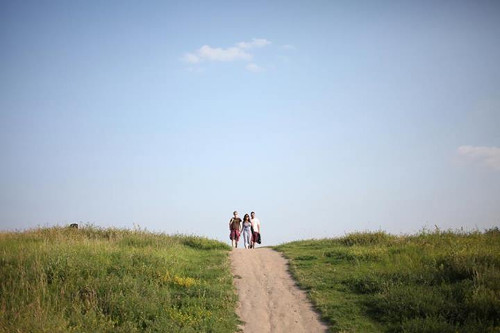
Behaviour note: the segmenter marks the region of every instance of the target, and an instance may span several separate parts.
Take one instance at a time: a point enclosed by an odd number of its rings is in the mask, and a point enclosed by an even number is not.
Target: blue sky
[[[234,209],[242,213],[256,211],[262,222],[264,243],[273,244],[302,238],[338,236],[356,230],[385,230],[392,233],[411,233],[426,227],[482,229],[500,225],[500,4],[496,1],[250,1],[170,2],[100,1],[2,1],[0,11],[0,228],[9,230],[78,222],[129,228],[135,224],[148,230],[202,235],[227,241],[227,223]]]

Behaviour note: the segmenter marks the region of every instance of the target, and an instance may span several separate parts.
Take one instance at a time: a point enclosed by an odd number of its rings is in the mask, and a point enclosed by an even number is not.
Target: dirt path
[[[245,324],[241,327],[245,333],[261,332],[325,332],[327,327],[319,321],[318,316],[313,310],[306,297],[305,293],[296,286],[287,270],[287,262],[280,253],[268,248],[258,248],[254,250],[234,249],[231,253],[232,269],[239,298],[237,312],[240,318]]]

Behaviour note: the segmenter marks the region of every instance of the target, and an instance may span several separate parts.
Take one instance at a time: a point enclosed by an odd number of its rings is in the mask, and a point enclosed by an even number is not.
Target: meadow
[[[496,228],[483,232],[444,231],[436,230],[432,232],[424,231],[416,235],[406,236],[396,236],[381,232],[364,232],[350,234],[340,238],[298,241],[279,245],[276,249],[284,253],[290,263],[289,267],[299,286],[305,289],[324,320],[330,324],[331,332],[500,332],[500,231]]]
[[[234,291],[228,256],[230,248],[225,244],[205,238],[192,236],[170,236],[139,230],[103,229],[91,226],[78,229],[60,227],[42,228],[20,232],[0,232],[0,332],[214,332],[235,332],[239,320],[234,312],[237,298]]]

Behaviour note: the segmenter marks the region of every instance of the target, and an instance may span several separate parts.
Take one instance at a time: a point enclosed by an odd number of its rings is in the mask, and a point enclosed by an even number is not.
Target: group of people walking
[[[255,212],[251,212],[250,216],[246,213],[242,221],[239,216],[237,211],[233,211],[233,217],[229,220],[230,237],[232,244],[232,248],[237,248],[241,233],[243,235],[244,245],[246,249],[255,248],[255,244],[261,244],[261,229],[260,220],[255,216]]]

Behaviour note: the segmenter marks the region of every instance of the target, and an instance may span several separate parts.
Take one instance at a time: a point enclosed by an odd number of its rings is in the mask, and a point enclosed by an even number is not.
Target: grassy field
[[[141,231],[102,229],[88,226],[80,229],[60,228],[43,228],[24,232],[0,233],[0,332],[129,332],[235,332],[238,320],[234,312],[236,301],[228,258],[229,247],[222,243],[204,238],[184,236],[169,236]]]
[[[353,233],[342,238],[300,241],[284,244],[277,247],[290,261],[290,269],[300,286],[305,289],[325,320],[330,323],[332,332],[500,332],[500,233],[498,228],[483,232],[425,232],[412,236],[392,236],[383,232],[369,233]]]

